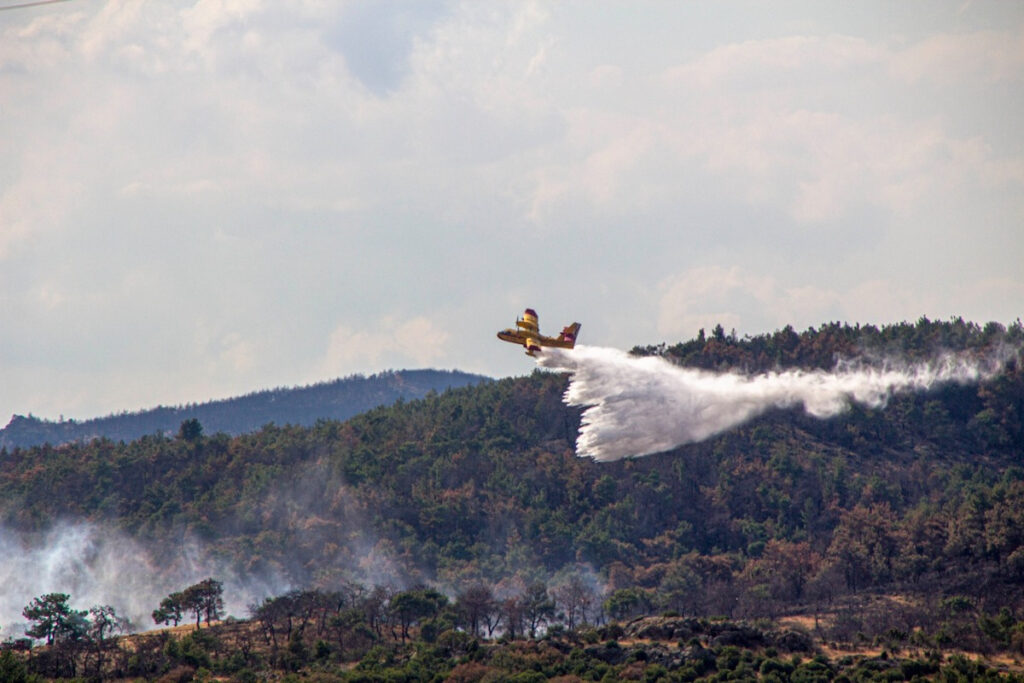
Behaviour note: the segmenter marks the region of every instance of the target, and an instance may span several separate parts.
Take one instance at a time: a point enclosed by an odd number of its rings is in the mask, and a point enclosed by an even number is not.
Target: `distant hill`
[[[256,597],[297,587],[347,591],[374,600],[373,614],[357,624],[380,627],[366,642],[382,646],[381,633],[401,628],[398,615],[425,603],[422,594],[382,606],[402,587],[433,587],[450,597],[490,590],[510,611],[502,619],[522,619],[527,599],[567,622],[656,615],[754,620],[796,617],[823,642],[871,644],[887,653],[961,648],[1020,655],[1024,622],[1024,361],[1024,326],[921,320],[882,327],[837,323],[741,338],[718,327],[687,342],[634,350],[687,367],[754,372],[770,368],[831,369],[843,358],[882,357],[924,361],[945,352],[985,359],[1004,347],[1015,351],[999,375],[977,384],[941,384],[927,391],[894,393],[883,407],[855,404],[832,418],[820,420],[798,407],[775,409],[709,439],[641,458],[599,462],[575,455],[582,410],[564,403],[567,375],[540,371],[383,406],[342,421],[322,420],[311,426],[268,426],[233,438],[195,411],[175,414],[171,431],[195,414],[205,434],[149,435],[130,442],[104,441],[10,450],[0,460],[0,530],[19,540],[0,548],[8,618],[16,621],[31,597],[11,588],[17,579],[51,570],[54,547],[66,552],[68,571],[44,589],[86,595],[70,583],[86,566],[102,577],[140,574],[120,556],[144,557],[155,588],[184,567],[212,567],[200,576],[242,576]],[[448,616],[430,620],[432,647],[418,650],[415,666],[446,650],[477,657],[459,643],[472,626],[451,638],[438,634]],[[62,525],[84,523],[110,544],[49,540]],[[138,596],[141,624],[168,592],[151,587],[147,596],[112,595],[117,608]],[[305,630],[307,654],[339,630]],[[695,648],[696,632],[672,631],[671,642]],[[207,548],[209,561],[195,565],[193,547]],[[581,651],[597,642],[592,634],[571,645]],[[360,668],[353,674],[380,681],[386,677]],[[143,550],[125,552],[119,534]],[[239,585],[236,604],[253,604]],[[622,680],[630,676],[607,670],[600,677]],[[560,607],[543,598],[549,587]],[[673,419],[659,412],[649,424]],[[623,394],[644,388],[624,383]]]
[[[207,434],[223,432],[233,436],[258,430],[269,423],[310,426],[320,419],[343,420],[376,407],[392,404],[399,400],[420,399],[431,393],[491,381],[488,377],[456,371],[427,370],[385,371],[368,377],[357,375],[304,387],[280,388],[256,392],[240,397],[174,407],[159,406],[152,409],[80,421],[72,420],[56,422],[29,416],[14,415],[8,425],[0,431],[0,449],[26,448],[47,443],[54,445],[72,442],[85,442],[102,437],[117,441],[130,441],[145,435],[176,433],[184,420],[197,418]]]

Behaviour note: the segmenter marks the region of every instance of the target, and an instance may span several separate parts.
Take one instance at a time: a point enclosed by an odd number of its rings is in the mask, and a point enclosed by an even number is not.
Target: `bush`
[[[621,625],[617,623],[612,623],[599,629],[598,632],[602,640],[616,640],[623,637],[625,633]]]
[[[939,666],[934,662],[918,660],[908,660],[901,663],[900,669],[905,680],[910,680],[915,677],[926,677],[938,672]]]
[[[509,683],[546,683],[547,678],[543,673],[535,671],[523,671],[515,674],[508,678]]]
[[[15,683],[25,683],[39,679],[34,676],[30,677],[26,664],[17,656],[9,650],[5,650],[0,653],[0,681]]]
[[[233,675],[232,681],[239,683],[257,683],[260,679],[258,675],[251,669],[246,668],[238,671]]]
[[[769,658],[762,662],[759,670],[761,674],[777,673],[781,674],[784,678],[788,678],[789,674],[793,672],[793,667],[789,664],[780,661],[774,658]]]

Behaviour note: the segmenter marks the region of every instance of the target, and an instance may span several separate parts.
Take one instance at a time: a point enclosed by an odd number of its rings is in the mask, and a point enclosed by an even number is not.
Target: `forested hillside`
[[[930,392],[895,395],[883,409],[855,406],[835,419],[817,420],[798,410],[778,410],[709,441],[640,459],[598,463],[573,454],[580,413],[561,402],[567,378],[552,372],[482,384],[372,410],[344,422],[321,420],[311,427],[271,426],[239,437],[183,430],[176,436],[150,435],[129,443],[105,441],[0,451],[0,521],[9,528],[40,529],[59,519],[105,520],[145,540],[178,539],[186,532],[208,540],[246,572],[281,572],[295,585],[332,589],[349,581],[396,586],[430,585],[453,595],[479,583],[493,587],[585,577],[607,619],[662,612],[750,619],[800,613],[817,617],[823,637],[844,641],[888,632],[920,634],[930,642],[1011,642],[1024,616],[1024,369],[1017,358],[997,378],[978,385],[946,385]],[[895,355],[925,359],[940,351],[988,352],[998,346],[1020,352],[1024,329],[923,320],[884,328],[837,325],[739,339],[720,330],[676,346],[635,349],[704,368],[832,367],[840,357]]]
[[[4,429],[0,429],[0,448],[28,447],[48,443],[55,445],[71,442],[83,442],[102,437],[116,441],[129,441],[145,435],[159,433],[173,435],[185,419],[198,419],[208,432],[235,435],[252,432],[269,423],[310,426],[320,419],[343,420],[364,411],[402,399],[407,400],[422,398],[429,393],[489,381],[486,377],[453,371],[423,370],[388,371],[367,377],[358,375],[304,387],[280,388],[256,392],[241,397],[173,407],[164,407],[92,419],[51,421],[29,416],[15,415]]]

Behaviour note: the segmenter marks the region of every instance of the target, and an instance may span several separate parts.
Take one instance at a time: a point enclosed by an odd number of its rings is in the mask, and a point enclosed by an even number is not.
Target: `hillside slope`
[[[303,387],[281,388],[256,392],[239,397],[177,407],[165,407],[80,421],[73,420],[56,422],[16,415],[0,433],[0,449],[24,448],[49,443],[53,445],[99,438],[129,441],[153,433],[174,434],[185,419],[197,418],[207,433],[225,432],[231,436],[251,432],[269,423],[311,426],[319,419],[343,420],[361,412],[397,401],[419,399],[430,393],[488,381],[487,377],[455,371],[423,370],[387,371],[368,377],[358,375]]]
[[[111,523],[154,546],[155,566],[190,536],[209,543],[247,575],[276,574],[292,585],[333,586],[347,580],[408,586],[424,582],[457,590],[475,582],[536,581],[581,571],[600,584],[616,616],[658,611],[754,618],[797,609],[834,611],[854,596],[889,592],[918,596],[900,604],[899,629],[936,628],[953,604],[992,615],[1002,608],[1024,612],[1024,368],[1012,361],[997,378],[979,385],[944,385],[930,392],[895,395],[883,409],[857,407],[826,421],[795,410],[776,410],[718,437],[649,457],[605,463],[575,457],[574,444],[581,414],[561,401],[567,378],[552,372],[482,384],[373,410],[344,422],[322,421],[309,428],[270,426],[240,437],[172,438],[156,435],[121,445],[110,441],[16,450],[0,463],[0,523],[21,530],[42,530],[59,518]],[[683,361],[708,367],[757,367],[749,359],[779,357],[779,364],[815,367],[809,360],[893,345],[912,357],[928,356],[937,349],[979,351],[1021,340],[1020,326],[1007,331],[963,323],[919,323],[880,329],[833,326],[797,334],[791,330],[745,340],[717,334],[683,344]],[[834,619],[837,630],[875,632],[868,607]]]

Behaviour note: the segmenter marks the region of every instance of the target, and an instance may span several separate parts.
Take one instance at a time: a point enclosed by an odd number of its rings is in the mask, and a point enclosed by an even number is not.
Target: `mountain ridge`
[[[491,381],[490,377],[454,370],[416,369],[386,371],[367,376],[357,374],[333,380],[297,387],[281,387],[253,392],[239,396],[174,406],[162,406],[89,419],[55,421],[16,414],[0,432],[0,449],[27,448],[48,443],[55,446],[73,442],[86,442],[98,438],[128,441],[156,433],[173,435],[184,420],[197,418],[207,433],[223,432],[232,436],[255,431],[269,423],[311,426],[319,419],[345,420],[362,412],[398,401],[422,398],[430,393]]]

